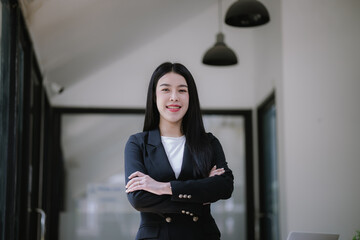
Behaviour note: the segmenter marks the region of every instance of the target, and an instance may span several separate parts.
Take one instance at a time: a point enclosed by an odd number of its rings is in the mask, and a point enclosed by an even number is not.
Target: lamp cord
[[[222,22],[221,24],[222,19],[220,18],[222,18],[221,14],[222,16],[221,1],[223,0],[218,0],[218,10],[219,24],[219,32],[222,33]]]

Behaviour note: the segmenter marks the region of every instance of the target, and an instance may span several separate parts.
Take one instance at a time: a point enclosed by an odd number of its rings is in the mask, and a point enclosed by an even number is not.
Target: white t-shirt
[[[177,179],[180,174],[183,160],[184,148],[186,139],[185,136],[177,137],[169,137],[161,136],[161,140],[171,166]]]

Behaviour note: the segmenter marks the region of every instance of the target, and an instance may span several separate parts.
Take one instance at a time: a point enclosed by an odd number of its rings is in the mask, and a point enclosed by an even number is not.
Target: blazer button
[[[194,222],[197,222],[198,221],[198,217],[194,216],[193,219]]]
[[[191,213],[188,211],[186,211],[186,214],[189,215]]]
[[[165,221],[166,219],[166,222],[170,223],[172,221],[171,217],[166,217]]]
[[[189,195],[187,197],[188,199],[192,199],[190,198],[193,196]]]
[[[180,211],[184,214],[187,212],[184,210]]]
[[[180,199],[184,197],[183,196],[182,194],[178,194],[180,195],[178,196]]]
[[[188,196],[189,195],[185,194],[184,193],[183,198],[187,198]]]

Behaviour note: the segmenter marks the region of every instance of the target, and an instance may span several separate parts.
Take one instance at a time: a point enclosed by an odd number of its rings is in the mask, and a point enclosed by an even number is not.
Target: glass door
[[[277,162],[277,145],[276,122],[276,114],[275,95],[271,95],[269,99],[265,101],[263,105],[258,108],[259,150],[259,184],[260,212],[259,217],[260,235],[260,239],[275,240],[280,239],[279,231],[278,192],[278,180],[277,173],[278,169]]]
[[[28,118],[29,130],[28,156],[29,160],[27,168],[28,170],[28,188],[27,195],[28,225],[27,236],[29,240],[35,239],[37,240],[41,240],[45,239],[45,234],[46,214],[41,206],[41,202],[43,190],[42,185],[43,180],[44,142],[44,101],[45,96],[44,89],[41,84],[41,79],[34,68],[33,68],[31,72],[30,95],[30,106]]]
[[[41,128],[42,102],[44,98],[43,88],[41,82],[41,76],[38,70],[30,39],[19,6],[8,1],[1,1],[2,5],[0,22],[1,44],[1,56],[0,109],[1,113],[0,128],[0,177],[1,181],[0,190],[0,240],[37,240],[41,238],[37,230],[42,220],[37,211],[38,185],[39,178],[38,173],[42,141],[41,140],[42,132]]]
[[[17,153],[18,163],[17,167],[19,184],[17,188],[17,208],[19,219],[19,223],[16,235],[16,239],[27,240],[37,240],[44,239],[45,235],[45,213],[41,208],[41,202],[40,202],[42,191],[41,185],[42,179],[42,161],[43,141],[42,137],[44,133],[43,128],[43,112],[44,90],[41,84],[41,78],[37,71],[31,51],[25,43],[27,39],[25,33],[21,33],[18,48],[17,68],[18,70],[17,77],[19,81],[17,93],[18,94],[17,113],[18,132],[17,145]]]

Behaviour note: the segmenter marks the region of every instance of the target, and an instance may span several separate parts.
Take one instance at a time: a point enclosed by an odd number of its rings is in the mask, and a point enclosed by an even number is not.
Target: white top
[[[177,179],[180,174],[183,160],[184,148],[186,139],[185,136],[177,137],[169,137],[161,136],[161,140],[168,158],[170,164],[175,174],[175,175]]]

